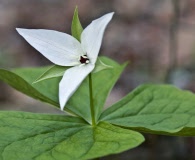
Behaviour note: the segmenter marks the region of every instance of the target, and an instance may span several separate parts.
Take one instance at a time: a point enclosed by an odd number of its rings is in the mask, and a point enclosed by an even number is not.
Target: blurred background
[[[110,57],[120,63],[129,61],[130,63],[115,86],[106,104],[108,106],[121,98],[142,83],[169,83],[183,89],[188,89],[195,93],[195,0],[105,0],[100,0],[96,1],[88,0],[0,0],[0,68],[27,67],[48,65],[52,64],[23,40],[16,32],[15,27],[21,28],[50,29],[70,33],[71,21],[76,4],[78,6],[80,19],[84,28],[94,19],[99,17],[108,12],[116,12],[113,19],[106,30],[101,49],[100,54]],[[101,158],[101,160],[138,160],[195,160],[195,138],[189,137],[180,137],[160,136],[145,134],[146,139],[145,143],[136,148],[117,155],[113,155]],[[17,110],[48,113],[60,113],[60,111],[54,109],[45,104],[36,101],[18,92],[1,82],[0,83],[0,110]]]

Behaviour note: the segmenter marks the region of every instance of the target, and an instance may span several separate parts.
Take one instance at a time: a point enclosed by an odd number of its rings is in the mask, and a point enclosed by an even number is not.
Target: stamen
[[[89,59],[88,59],[87,55],[83,55],[79,57],[81,58],[79,60],[81,64],[88,64],[89,63]]]
[[[87,56],[85,55],[81,56],[84,58],[87,58]]]

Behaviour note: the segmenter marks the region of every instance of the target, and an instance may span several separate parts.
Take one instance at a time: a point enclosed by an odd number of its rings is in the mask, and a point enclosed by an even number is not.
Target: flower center
[[[83,55],[82,57],[81,55],[79,60],[81,64],[88,64],[89,62],[89,57],[88,59],[87,55]]]

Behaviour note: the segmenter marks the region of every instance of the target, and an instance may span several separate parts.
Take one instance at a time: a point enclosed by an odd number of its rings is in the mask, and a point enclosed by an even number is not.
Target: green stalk
[[[90,102],[91,115],[92,121],[92,126],[96,126],[95,117],[94,105],[93,100],[93,96],[92,81],[92,76],[90,72],[89,77],[89,88]]]
[[[169,39],[170,43],[169,52],[169,57],[170,61],[168,69],[165,77],[165,81],[169,83],[170,83],[170,76],[175,69],[177,68],[178,64],[178,59],[177,61],[178,55],[178,36],[179,26],[180,10],[180,0],[172,0],[172,2],[173,10],[174,14],[171,20],[171,23],[169,31]]]

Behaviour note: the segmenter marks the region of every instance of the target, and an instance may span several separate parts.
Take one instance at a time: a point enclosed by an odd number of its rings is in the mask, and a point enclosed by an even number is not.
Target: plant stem
[[[170,42],[169,53],[170,62],[168,70],[166,76],[165,81],[169,83],[170,81],[170,77],[173,71],[177,68],[178,62],[177,57],[178,59],[178,36],[177,38],[178,34],[179,25],[180,11],[180,0],[172,0],[171,3],[172,1],[173,10],[174,14],[171,20],[171,23],[169,31],[170,38],[169,39]]]
[[[93,96],[92,81],[92,76],[90,72],[89,77],[89,89],[90,103],[91,114],[92,122],[92,126],[95,126],[96,125],[95,118],[94,104],[93,101]]]

